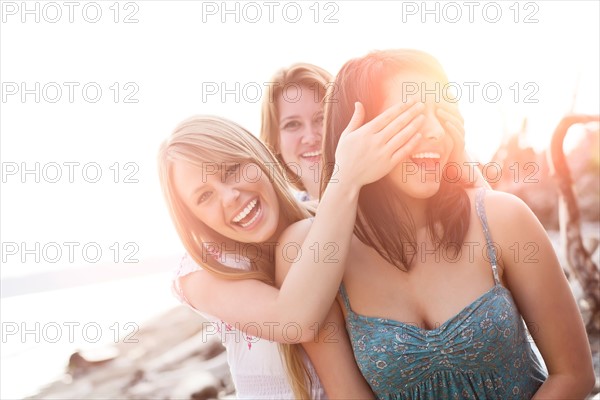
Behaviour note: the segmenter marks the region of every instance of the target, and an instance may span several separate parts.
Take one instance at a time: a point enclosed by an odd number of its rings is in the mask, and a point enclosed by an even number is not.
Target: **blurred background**
[[[544,224],[568,274],[570,270],[559,234],[559,194],[547,161],[553,131],[566,113],[599,114],[600,9],[597,1],[510,1],[452,2],[368,1],[224,2],[181,1],[1,2],[0,38],[0,152],[2,175],[0,198],[2,347],[0,370],[0,398],[190,398],[207,398],[232,394],[219,343],[198,338],[203,320],[179,305],[170,293],[170,275],[184,251],[172,226],[158,184],[155,157],[159,146],[179,121],[193,114],[215,114],[230,118],[258,134],[260,126],[260,103],[266,82],[277,69],[299,61],[317,64],[334,74],[348,60],[376,49],[417,48],[436,55],[461,93],[459,104],[466,121],[467,147],[497,190],[511,191],[525,200]],[[597,269],[600,210],[598,123],[573,125],[565,139],[564,148],[574,181],[575,205],[581,212],[580,236]],[[574,293],[585,301],[585,295],[571,271]],[[591,335],[593,349],[599,354],[597,336]],[[497,175],[493,166],[502,166],[502,177]]]

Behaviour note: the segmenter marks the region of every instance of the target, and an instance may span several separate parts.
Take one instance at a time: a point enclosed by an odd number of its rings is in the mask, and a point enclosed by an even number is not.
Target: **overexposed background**
[[[103,329],[102,341],[111,341],[115,324],[136,323],[176,303],[169,295],[168,270],[175,266],[183,250],[168,217],[158,183],[155,158],[159,144],[179,121],[196,113],[215,114],[235,120],[258,135],[260,125],[260,93],[256,92],[278,68],[300,61],[318,64],[334,74],[347,60],[377,49],[407,47],[429,51],[443,63],[451,80],[465,88],[459,104],[466,120],[468,150],[482,162],[487,162],[506,135],[519,130],[524,117],[528,117],[528,141],[537,151],[547,147],[554,126],[565,112],[599,113],[599,3],[595,1],[479,1],[470,12],[466,2],[340,1],[272,2],[272,22],[267,2],[125,1],[75,2],[71,22],[64,2],[2,2],[0,36],[0,80],[3,86],[0,113],[2,188],[0,195],[2,256],[2,339],[1,398],[21,397],[57,373],[75,345],[89,344],[89,338],[76,330],[74,341],[67,340],[67,328],[58,343],[49,343],[50,331],[41,332],[51,322],[97,322]],[[481,88],[490,82],[503,90],[498,102],[491,102]],[[15,327],[35,330],[35,322],[40,323],[41,337],[13,332]],[[95,167],[82,171],[85,164],[98,167],[101,175],[96,183],[87,182],[96,175]],[[468,99],[466,81],[477,85],[472,99]],[[22,174],[22,168],[33,169],[38,162],[40,174]],[[21,89],[33,90],[38,82],[40,99],[34,91],[22,98]],[[226,88],[230,92],[210,94],[206,87]],[[88,99],[96,95],[94,87],[102,88],[97,103]],[[74,165],[71,183],[65,162]],[[62,177],[54,184],[58,164]],[[566,147],[578,138],[570,134]],[[34,253],[23,254],[23,248],[34,249]],[[68,85],[74,88],[71,100]]]

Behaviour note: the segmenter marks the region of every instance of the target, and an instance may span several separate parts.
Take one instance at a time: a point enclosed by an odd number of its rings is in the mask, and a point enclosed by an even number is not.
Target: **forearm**
[[[333,183],[325,192],[314,221],[299,221],[283,233],[277,251],[277,264],[276,285],[282,285],[280,289],[254,279],[232,280],[223,279],[201,270],[182,278],[182,291],[194,308],[223,320],[250,335],[285,343],[297,343],[313,340],[316,325],[323,321],[334,299],[343,276],[344,266],[349,248],[356,216],[359,189]],[[286,331],[291,327],[295,328],[299,335]],[[290,259],[294,259],[294,268],[290,268]],[[294,249],[300,249],[298,258],[294,253]],[[289,276],[283,282],[289,268]]]
[[[532,399],[539,400],[554,399],[558,400],[571,399],[585,399],[590,392],[590,384],[579,376],[574,374],[564,375],[554,374],[556,375],[549,375],[546,381],[543,383]]]
[[[301,247],[280,289],[278,301],[282,310],[288,315],[295,314],[295,322],[303,326],[313,326],[324,319],[328,310],[328,305],[332,304],[343,276],[345,264],[350,247],[356,217],[359,189],[351,184],[346,184],[340,180],[329,184],[322,197],[316,215],[308,233],[301,243],[295,243],[295,247]],[[289,247],[290,242],[280,245],[281,251]],[[310,296],[307,296],[307,288],[310,288]]]
[[[282,251],[286,245],[295,241],[301,249],[300,257],[296,259],[281,287],[279,299],[285,313],[294,312],[298,323],[313,326],[324,319],[341,282],[352,238],[358,205],[359,190],[362,186],[376,181],[385,176],[415,149],[421,137],[419,131],[423,118],[424,104],[412,102],[395,104],[364,125],[365,110],[357,101],[353,116],[340,138],[335,153],[333,174],[321,199],[314,222],[309,230],[299,236],[293,224],[281,237]],[[291,262],[277,253],[277,284],[281,283],[281,277]]]

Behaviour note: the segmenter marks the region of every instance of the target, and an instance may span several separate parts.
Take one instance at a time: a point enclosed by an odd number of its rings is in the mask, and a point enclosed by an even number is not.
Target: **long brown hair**
[[[279,111],[277,105],[277,100],[281,95],[283,90],[289,85],[301,86],[309,89],[309,93],[302,93],[302,95],[314,96],[317,101],[322,101],[325,95],[328,86],[330,86],[333,78],[331,74],[319,67],[308,63],[296,63],[287,68],[280,69],[271,78],[262,102],[261,121],[262,121],[260,137],[263,142],[273,151],[278,159],[286,169],[286,174],[289,176],[288,181],[297,189],[301,191],[306,190],[301,180],[292,169],[288,168],[280,154],[279,139],[280,134],[279,121]]]
[[[380,113],[385,99],[386,87],[390,80],[400,73],[410,71],[433,77],[444,85],[448,80],[443,68],[436,59],[427,53],[416,50],[399,49],[373,52],[363,57],[348,61],[340,70],[326,98],[331,100],[325,104],[325,130],[323,158],[324,169],[321,184],[321,193],[334,174],[335,152],[340,136],[352,117],[355,102],[359,101],[364,105],[366,114],[365,122],[371,120]],[[359,203],[355,233],[360,240],[373,248],[388,262],[403,270],[407,270],[411,265],[416,247],[416,233],[410,211],[399,199],[399,195],[382,179],[362,188],[359,198]],[[439,191],[428,200],[426,216],[428,231],[435,244],[445,246],[450,250],[454,251],[462,245],[469,225],[470,215],[470,202],[463,182],[451,183],[442,178]],[[402,204],[401,213],[393,204]]]
[[[286,226],[310,216],[309,210],[298,202],[288,189],[281,165],[261,141],[236,123],[223,118],[211,116],[194,116],[180,123],[169,138],[161,145],[158,156],[159,175],[162,188],[172,220],[180,238],[191,257],[207,271],[225,279],[256,279],[270,285],[274,285],[274,256],[266,251],[258,252],[259,257],[250,261],[251,267],[249,272],[224,265],[216,257],[207,256],[205,244],[213,241],[217,236],[222,240],[228,240],[228,248],[243,248],[243,244],[221,237],[194,216],[175,191],[173,180],[173,163],[178,160],[200,167],[210,164],[227,165],[254,161],[268,177],[273,186],[280,206],[280,223]],[[295,396],[299,398],[310,398],[309,391],[312,381],[304,360],[304,355],[299,345],[279,344],[280,349]]]

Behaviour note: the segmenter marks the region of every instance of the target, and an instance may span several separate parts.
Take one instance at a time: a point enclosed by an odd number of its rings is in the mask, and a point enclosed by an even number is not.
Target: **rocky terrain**
[[[202,399],[231,397],[234,392],[223,348],[215,336],[204,336],[202,330],[204,321],[196,314],[185,307],[180,306],[154,319],[141,328],[138,335],[139,343],[133,344],[120,343],[110,347],[99,353],[76,352],[70,356],[65,355],[65,372],[62,379],[51,383],[31,399],[80,399],[84,398],[125,399]],[[520,197],[530,206],[546,228],[563,264],[565,259],[560,246],[558,232],[557,191],[548,167],[545,153],[536,153],[530,148],[520,148],[517,135],[499,149],[492,161],[499,164],[503,173],[500,179],[493,178],[493,189],[510,192]],[[600,188],[598,132],[588,132],[584,139],[568,156],[583,221],[582,235],[590,248],[600,235]],[[592,334],[590,341],[594,354],[596,375],[600,378],[600,337]],[[573,281],[572,286],[576,297],[579,292],[577,283]],[[598,250],[593,258],[598,265]],[[519,169],[518,179],[514,173]],[[595,393],[600,390],[597,383]]]

